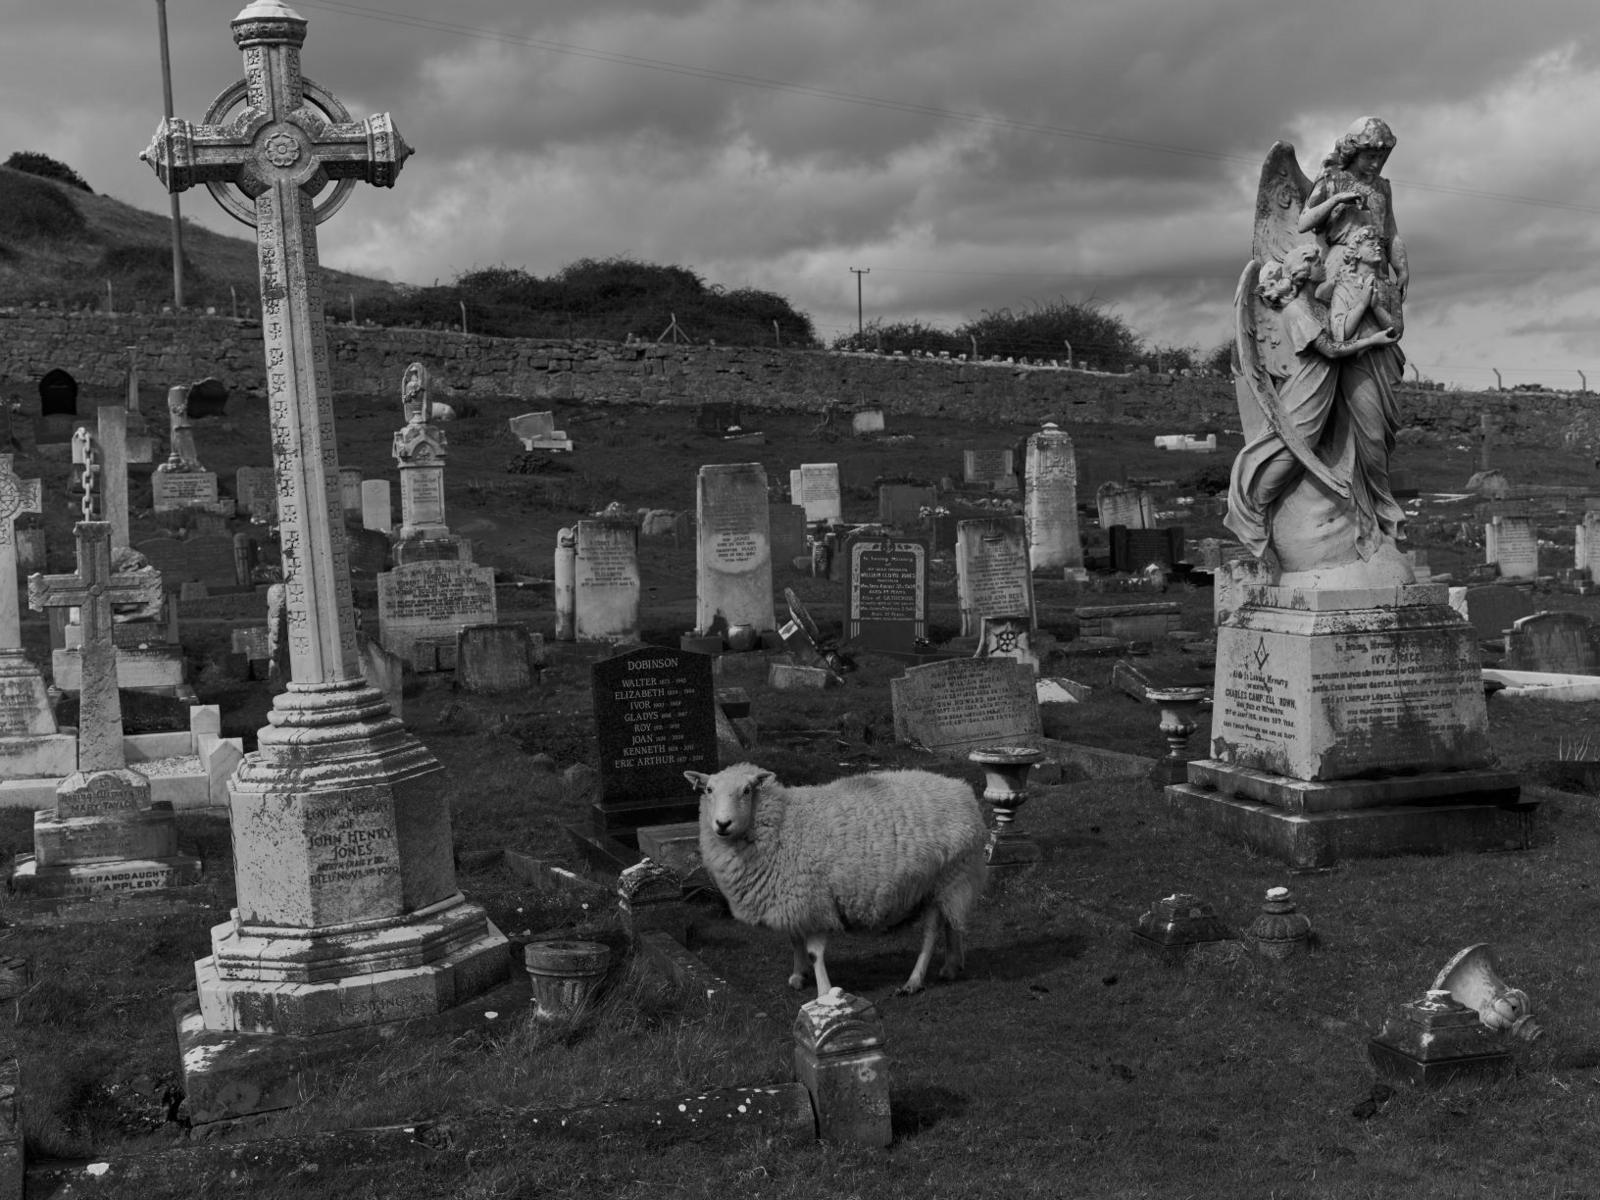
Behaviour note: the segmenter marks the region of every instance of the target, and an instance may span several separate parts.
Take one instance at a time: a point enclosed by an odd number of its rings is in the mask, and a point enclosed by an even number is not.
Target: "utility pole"
[[[182,260],[183,256],[179,193],[174,191],[169,193],[171,224],[173,287],[173,301],[175,310],[182,310],[185,304]],[[174,116],[166,5],[166,0],[157,0],[160,54],[164,105],[164,114],[168,119]]]
[[[858,338],[864,334],[862,299],[862,275],[870,273],[870,269],[863,269],[849,268],[849,270],[857,276],[858,304]]]

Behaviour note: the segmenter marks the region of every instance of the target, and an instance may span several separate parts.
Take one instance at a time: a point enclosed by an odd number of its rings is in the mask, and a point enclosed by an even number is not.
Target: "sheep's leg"
[[[826,934],[817,933],[808,935],[804,938],[804,946],[814,972],[818,999],[823,998],[831,988],[824,962]]]
[[[939,974],[940,978],[947,981],[955,979],[964,965],[964,933],[946,918],[945,924],[945,945],[943,961]]]
[[[896,995],[912,995],[923,989],[927,971],[931,962],[941,923],[941,913],[936,905],[930,904],[923,918],[923,939],[919,954],[911,974],[906,983],[896,990]]]
[[[795,935],[791,938],[792,954],[792,969],[787,981],[789,988],[799,991],[804,985],[805,979],[810,967],[805,939]]]

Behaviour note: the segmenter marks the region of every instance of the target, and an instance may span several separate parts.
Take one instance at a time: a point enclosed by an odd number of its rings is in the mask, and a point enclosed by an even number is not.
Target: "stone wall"
[[[1035,423],[1044,419],[1157,425],[1174,433],[1239,427],[1233,386],[1225,380],[1142,375],[823,352],[562,340],[497,339],[437,331],[329,325],[330,359],[335,391],[365,395],[397,394],[402,372],[413,359],[425,362],[433,376],[435,398],[518,395],[533,408],[557,404],[656,404],[690,406],[709,401],[734,401],[749,409],[821,410],[826,403],[881,407],[891,413],[943,414],[955,418]],[[29,407],[37,401],[33,383],[52,366],[64,368],[86,386],[121,387],[131,346],[136,347],[141,379],[150,387],[215,375],[233,389],[258,394],[264,385],[260,324],[231,318],[0,310],[0,380]],[[1481,411],[1493,412],[1501,438],[1514,442],[1593,444],[1592,398],[1558,393],[1475,393],[1410,389],[1401,392],[1406,423],[1441,434],[1476,435]]]

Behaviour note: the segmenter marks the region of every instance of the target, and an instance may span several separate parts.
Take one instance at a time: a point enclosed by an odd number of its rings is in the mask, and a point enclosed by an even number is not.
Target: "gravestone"
[[[641,585],[637,553],[638,529],[632,520],[595,519],[576,522],[575,533],[573,631],[578,642],[613,642],[634,640],[638,637]]]
[[[630,650],[598,662],[592,667],[593,703],[599,754],[600,795],[592,814],[597,834],[631,843],[638,826],[693,820],[698,812],[698,796],[682,775],[684,771],[715,772],[718,768],[716,703],[712,657],[688,651],[652,646]]]
[[[385,648],[403,658],[415,671],[454,670],[458,631],[469,625],[496,624],[497,612],[493,569],[453,560],[434,560],[400,564],[377,576],[379,639]]]
[[[1503,578],[1514,579],[1532,579],[1538,576],[1538,555],[1537,534],[1533,519],[1525,516],[1504,515],[1494,517],[1485,528],[1486,561],[1496,563]]]
[[[77,411],[78,384],[72,375],[58,367],[46,372],[37,383],[40,402],[41,417],[64,416],[75,416]]]
[[[77,570],[71,575],[33,575],[29,581],[29,603],[32,608],[77,607],[83,634],[76,770],[57,785],[55,808],[34,814],[34,857],[18,864],[11,885],[21,893],[46,897],[80,897],[181,886],[196,882],[200,861],[178,853],[176,821],[170,804],[152,805],[148,778],[126,768],[116,649],[112,634],[112,607],[116,600],[145,595],[148,579],[113,573],[109,523],[80,521],[76,526]]]
[[[963,480],[966,485],[987,488],[996,491],[1015,491],[1017,486],[1014,454],[1011,448],[999,449],[970,449],[964,451],[964,463]]]
[[[1538,613],[1517,619],[1505,635],[1506,657],[1503,666],[1509,670],[1588,675],[1600,675],[1600,629],[1591,618],[1582,613],[1559,611]]]
[[[428,370],[419,362],[412,362],[402,375],[401,400],[406,423],[393,437],[392,450],[400,476],[401,520],[392,552],[398,565],[414,561],[453,559],[471,563],[473,555],[470,540],[451,533],[446,519],[444,474],[448,448],[445,432],[435,421],[436,411],[430,396]]]
[[[215,125],[165,118],[143,156],[171,193],[205,182],[228,212],[256,229],[266,398],[280,492],[285,619],[291,680],[273,699],[270,719],[228,783],[234,869],[235,912],[212,930],[211,955],[196,962],[196,1008],[181,1018],[179,1038],[187,1094],[236,1095],[235,1116],[248,1113],[259,1069],[240,1041],[265,1034],[306,1037],[437,1014],[495,985],[508,974],[507,941],[456,885],[448,793],[438,779],[440,765],[389,710],[384,694],[366,684],[359,650],[345,537],[338,525],[337,439],[315,228],[357,180],[390,187],[410,150],[386,113],[356,121],[343,118],[343,105],[298,73],[307,22],[277,0],[254,0],[233,22],[233,37],[243,54],[245,82],[214,110]],[[303,1068],[281,1057],[292,1095]],[[227,114],[247,100],[249,120]],[[307,742],[328,748],[329,754],[306,754]]]
[[[569,452],[573,450],[573,443],[565,431],[555,429],[553,412],[523,414],[509,419],[509,428],[522,444],[525,451],[543,450]]]
[[[342,510],[347,520],[360,520],[363,507],[362,487],[363,475],[360,468],[350,467],[340,467],[338,473],[339,492]]]
[[[1184,527],[1133,529],[1122,526],[1113,526],[1109,532],[1112,571],[1136,574],[1152,564],[1168,570],[1183,560],[1185,549]]]
[[[14,474],[11,454],[0,454],[0,778],[63,776],[72,773],[76,764],[76,740],[72,735],[59,733],[41,673],[22,651],[14,521],[20,514],[41,511],[40,480],[21,480]]]
[[[804,464],[790,472],[791,500],[804,508],[808,522],[826,522],[831,525],[842,523],[842,501],[838,463]]]
[[[390,482],[386,480],[364,480],[361,485],[362,501],[362,524],[364,529],[389,535],[393,529],[393,523]]]
[[[493,694],[528,691],[534,684],[534,647],[529,631],[520,624],[463,626],[458,635],[457,662],[457,684],[464,691],[479,694]]]
[[[901,678],[890,681],[895,737],[898,742],[918,744],[932,752],[951,757],[963,756],[971,750],[996,746],[1042,747],[1043,737],[1033,669],[1012,659],[991,657],[952,660],[908,668]]]
[[[1032,632],[1027,616],[984,616],[982,623],[982,630],[975,656],[979,658],[1007,658],[1025,665],[1036,675],[1040,672],[1041,662],[1032,641]]]
[[[698,405],[696,420],[696,428],[701,434],[719,437],[726,435],[730,430],[736,427],[742,428],[743,423],[741,409],[737,403],[725,402],[709,402]]]
[[[202,534],[189,537],[158,537],[143,539],[135,548],[160,576],[164,588],[178,592],[185,583],[205,583],[208,589],[228,589],[237,586],[237,570],[233,539],[224,534]]]
[[[152,474],[153,508],[158,512],[195,508],[220,512],[220,506],[216,474],[203,468],[198,458],[188,406],[188,387],[176,386],[169,389],[167,400],[171,443],[169,456]]]
[[[918,541],[872,537],[852,537],[845,542],[846,642],[856,648],[908,655],[916,651],[917,643],[927,638],[928,547]]]
[[[924,509],[930,514],[937,505],[937,490],[930,486],[903,484],[884,484],[879,487],[879,522],[891,528],[902,530],[918,528],[924,523]]]
[[[759,463],[703,465],[697,475],[697,599],[696,632],[706,636],[716,625],[753,627],[757,634],[775,629],[766,470]]]
[[[1029,540],[1029,556],[1032,569],[1082,571],[1083,555],[1078,525],[1077,502],[1077,474],[1075,452],[1071,436],[1051,422],[1045,422],[1041,430],[1028,438],[1025,463],[1025,510]]]
[[[1521,589],[1494,584],[1465,588],[1466,616],[1478,641],[1501,642],[1504,636],[1518,620],[1533,615],[1535,610],[1531,597]]]
[[[772,561],[789,566],[795,558],[809,556],[808,527],[804,508],[796,504],[773,503],[769,505],[769,532]]]
[[[851,424],[853,435],[859,437],[871,436],[885,431],[885,419],[883,410],[879,408],[860,409],[852,414]]]
[[[1141,487],[1108,481],[1097,489],[1096,498],[1099,524],[1102,530],[1110,531],[1114,526],[1123,526],[1131,530],[1153,529],[1156,524],[1154,500],[1147,489]]]
[[[1098,637],[1140,642],[1156,641],[1181,628],[1182,610],[1176,602],[1151,602],[1133,604],[1078,607],[1075,614],[1079,623],[1079,637]]]
[[[229,392],[225,384],[215,377],[208,377],[188,386],[186,403],[186,415],[192,418],[220,417],[225,415]]]
[[[1028,556],[1026,527],[1022,517],[995,517],[960,521],[958,526],[956,553],[958,596],[962,636],[975,636],[981,633],[981,619],[988,615],[1027,615],[1036,626],[1032,577]]]
[[[277,517],[277,491],[274,471],[269,467],[240,466],[235,472],[235,495],[238,508],[254,522],[263,525],[275,524]]]

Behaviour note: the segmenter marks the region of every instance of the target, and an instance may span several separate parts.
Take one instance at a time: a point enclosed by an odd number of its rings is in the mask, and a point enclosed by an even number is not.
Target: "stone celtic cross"
[[[362,679],[344,541],[324,315],[315,226],[339,209],[358,180],[391,187],[410,150],[386,113],[355,122],[337,98],[300,74],[300,53],[307,21],[278,0],[254,0],[232,22],[235,43],[243,50],[245,79],[224,90],[199,124],[167,117],[143,156],[171,193],[203,183],[226,212],[257,230],[264,347],[285,575],[292,681],[306,686]],[[331,181],[333,191],[318,204],[317,197]]]
[[[0,453],[0,654],[20,650],[20,614],[17,581],[17,553],[14,526],[15,519],[22,513],[41,513],[41,485],[38,479],[22,480],[13,472],[13,455]]]

